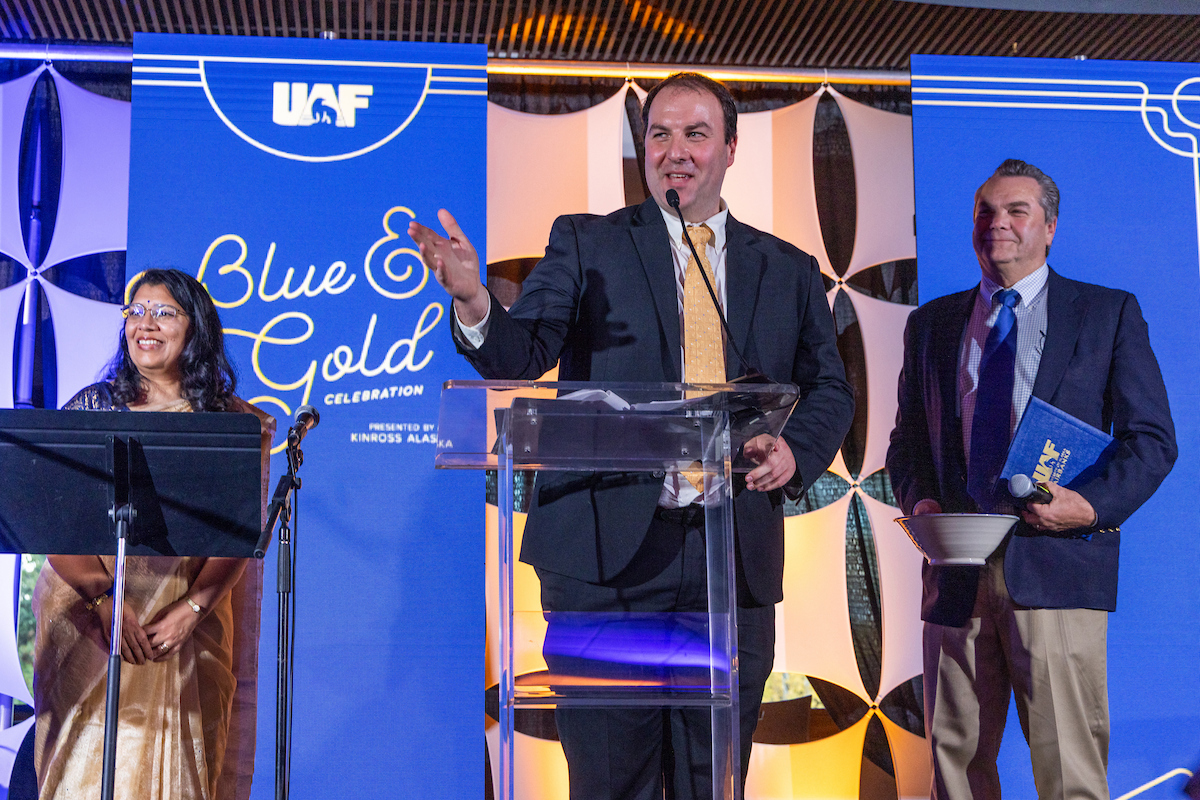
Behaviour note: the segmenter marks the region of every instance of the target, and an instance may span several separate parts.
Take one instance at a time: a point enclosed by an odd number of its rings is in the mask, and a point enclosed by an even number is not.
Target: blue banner
[[[297,574],[292,796],[461,798],[482,796],[483,581],[482,476],[433,471],[439,391],[443,380],[475,376],[451,345],[448,298],[420,262],[405,231],[411,219],[433,220],[439,207],[451,208],[472,241],[485,242],[486,50],[481,46],[137,34],[134,45],[128,276],[150,267],[178,267],[200,278],[218,305],[239,374],[239,394],[279,418],[281,433],[300,404],[315,405],[321,424],[306,440],[295,551]],[[275,545],[267,555],[260,665],[258,755],[253,797],[273,797],[276,640]],[[276,456],[272,484],[285,467]]]
[[[1141,305],[1168,390],[1180,451],[1175,468],[1152,499],[1122,527],[1118,611],[1109,618],[1109,690],[1112,727],[1109,778],[1112,796],[1177,797],[1188,773],[1200,764],[1200,592],[1194,569],[1200,558],[1200,506],[1195,476],[1200,465],[1200,366],[1195,343],[1200,310],[1200,149],[1200,76],[1195,65],[1105,61],[915,56],[911,57],[918,254],[921,302],[978,284],[980,272],[971,244],[973,193],[1005,158],[1018,158],[1039,166],[1057,182],[1063,197],[1049,265],[1067,277],[1132,291]],[[999,766],[1006,796],[1035,797],[1028,756],[1014,710],[1010,714]]]

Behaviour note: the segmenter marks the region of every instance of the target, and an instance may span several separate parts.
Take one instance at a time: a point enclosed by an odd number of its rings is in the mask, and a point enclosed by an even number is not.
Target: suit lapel
[[[669,356],[675,368],[673,379],[678,380],[682,374],[681,353],[681,335],[679,321],[678,301],[673,260],[665,222],[657,204],[652,197],[644,202],[635,212],[631,232],[640,261],[648,282]]]
[[[954,309],[952,316],[934,331],[933,350],[934,363],[937,367],[937,377],[941,402],[942,457],[945,475],[961,475],[965,486],[966,463],[963,451],[963,425],[970,422],[961,419],[958,410],[958,387],[959,359],[963,336],[971,310],[978,296],[978,285],[972,290],[964,292],[961,305]]]
[[[754,237],[751,229],[736,220],[729,215],[726,224],[725,285],[726,295],[727,321],[736,347],[749,361],[752,357],[747,354],[750,329],[754,314],[754,309],[765,266],[765,258],[753,247]],[[741,365],[733,348],[726,346],[726,375],[731,378],[741,375]]]
[[[1047,290],[1047,330],[1038,370],[1033,389],[1033,395],[1049,402],[1053,397],[1062,379],[1078,338],[1083,315],[1077,307],[1077,290],[1065,279],[1050,269]]]

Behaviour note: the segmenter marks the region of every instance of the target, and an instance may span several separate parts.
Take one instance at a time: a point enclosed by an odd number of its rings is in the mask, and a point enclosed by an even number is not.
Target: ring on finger
[[[170,649],[170,645],[168,643],[164,642],[159,645],[159,649],[164,652]]]

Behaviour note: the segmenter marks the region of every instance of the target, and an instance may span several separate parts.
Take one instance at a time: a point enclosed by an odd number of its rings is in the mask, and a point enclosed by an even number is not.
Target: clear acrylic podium
[[[711,708],[714,799],[740,800],[739,774],[738,681],[732,475],[754,468],[741,454],[742,443],[760,434],[779,435],[799,397],[796,386],[765,384],[614,384],[507,381],[452,381],[445,383],[441,397],[436,462],[437,468],[497,470],[499,523],[500,651],[499,710],[500,735],[499,772],[500,797],[512,800],[514,791],[514,711],[517,707],[690,706]],[[647,472],[702,471],[708,496],[719,495],[705,510],[708,613],[569,613],[513,608],[514,470],[547,471]],[[544,660],[548,669],[517,671],[513,666]]]

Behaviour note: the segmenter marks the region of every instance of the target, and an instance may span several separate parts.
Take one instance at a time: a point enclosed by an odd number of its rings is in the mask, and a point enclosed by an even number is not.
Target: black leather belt
[[[705,523],[705,506],[694,503],[681,508],[669,508],[657,507],[654,514],[656,519],[666,522],[694,528],[702,528]]]

